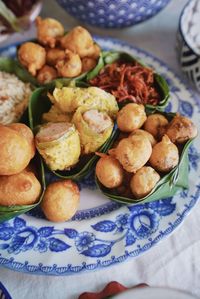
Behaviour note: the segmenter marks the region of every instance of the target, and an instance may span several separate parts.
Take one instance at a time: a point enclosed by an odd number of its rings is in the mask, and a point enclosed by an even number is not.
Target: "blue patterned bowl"
[[[77,19],[84,23],[94,26],[98,27],[111,28],[121,28],[130,26],[144,21],[155,15],[168,4],[170,0],[87,0],[56,0],[68,13]]]
[[[193,83],[198,90],[200,90],[200,29],[199,31],[200,25],[200,0],[189,0],[189,1],[184,8],[180,17],[179,24],[179,28],[177,37],[178,47],[178,56],[183,73],[187,76],[189,80]]]

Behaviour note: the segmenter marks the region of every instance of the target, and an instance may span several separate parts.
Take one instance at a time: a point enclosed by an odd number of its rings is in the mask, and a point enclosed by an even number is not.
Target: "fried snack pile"
[[[37,33],[37,42],[26,42],[19,47],[18,54],[18,58],[21,64],[37,79],[40,84],[45,84],[57,78],[61,77],[74,78],[92,69],[96,66],[100,53],[100,47],[94,42],[92,37],[86,29],[80,26],[74,27],[72,30],[65,34],[62,24],[53,18],[42,19],[41,17],[37,17],[36,21]]]
[[[114,124],[113,120],[114,120],[118,111],[118,106],[114,96],[96,87],[81,88],[75,87],[63,87],[61,88],[55,88],[52,94],[48,95],[52,105],[49,111],[43,114],[42,118],[45,123],[41,125],[39,131],[36,135],[35,139],[37,148],[46,163],[51,170],[68,170],[77,164],[81,156],[93,153],[101,147],[111,135]]]
[[[178,114],[169,122],[167,118],[163,115],[158,113],[151,114],[147,116],[143,105],[131,103],[122,108],[118,113],[117,118],[117,122],[121,135],[115,144],[113,148],[108,151],[108,154],[96,154],[101,157],[97,163],[96,168],[96,175],[101,184],[106,187],[111,189],[115,189],[119,195],[134,199],[139,199],[148,195],[156,185],[162,176],[169,172],[178,165],[181,151],[181,145],[190,139],[196,137],[197,133],[197,127],[187,118]]]
[[[29,166],[30,160],[34,157],[35,153],[34,137],[32,132],[29,127],[21,123],[14,123],[7,126],[0,125],[0,149],[1,147],[0,156],[0,205],[6,206],[19,205],[27,205],[35,203],[38,199],[40,195],[41,191],[41,186],[33,170]]]

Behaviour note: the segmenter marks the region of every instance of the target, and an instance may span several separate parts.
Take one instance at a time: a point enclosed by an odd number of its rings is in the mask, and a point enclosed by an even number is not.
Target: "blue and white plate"
[[[12,299],[10,295],[4,285],[0,282],[0,299]]]
[[[44,219],[40,210],[31,211],[30,213],[0,224],[0,265],[18,271],[35,274],[54,275],[67,275],[85,272],[107,267],[141,255],[174,231],[180,224],[198,200],[200,193],[200,142],[197,137],[189,152],[190,167],[189,182],[190,190],[178,192],[176,196],[150,203],[129,206],[117,204],[104,197],[95,187],[93,176],[87,178],[80,183],[81,193],[81,200],[80,209],[72,220],[65,223],[55,224]],[[129,52],[139,58],[166,78],[171,90],[171,100],[166,111],[177,111],[193,120],[200,130],[200,109],[197,99],[178,77],[161,61],[147,53],[130,45],[114,39],[97,38],[96,40],[103,48]]]

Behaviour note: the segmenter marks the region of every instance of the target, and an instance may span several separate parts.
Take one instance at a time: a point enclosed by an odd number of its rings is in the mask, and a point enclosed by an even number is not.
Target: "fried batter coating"
[[[101,49],[99,45],[95,43],[93,45],[93,49],[92,47],[91,52],[89,56],[89,57],[94,59],[98,59],[100,55]]]
[[[8,176],[1,176],[0,183],[0,205],[6,206],[17,205],[25,205],[34,204],[38,199],[40,195],[41,191],[41,186],[39,182],[32,171],[24,170],[23,171],[17,174]]]
[[[18,53],[18,58],[21,64],[27,68],[30,73],[34,76],[36,75],[36,72],[44,66],[46,62],[46,53],[45,49],[41,46],[35,43],[31,42],[26,42],[20,46]]]
[[[87,72],[94,68],[96,65],[97,64],[95,59],[87,57],[84,57],[82,60],[82,73]]]
[[[122,184],[123,180],[123,174],[124,172],[122,167],[118,160],[111,156],[104,154],[103,154],[99,160],[96,165],[96,175],[98,179],[105,187],[110,188],[114,188],[118,187]]]
[[[65,59],[57,61],[56,67],[58,71],[59,76],[72,78],[77,76],[80,75],[82,69],[82,65],[80,57],[76,54],[68,50],[65,51],[66,54]]]
[[[130,137],[134,135],[140,135],[144,136],[148,138],[152,146],[153,147],[156,143],[157,142],[154,137],[153,135],[146,131],[141,129],[137,129],[133,131],[129,136]]]
[[[28,142],[22,135],[22,134],[8,127],[1,125],[0,126],[0,175],[11,175],[16,174],[20,172],[27,167],[32,157],[33,153],[32,148]]]
[[[42,19],[41,17],[37,17],[36,20],[37,33],[37,37],[39,41],[42,45],[47,45],[51,48],[54,48],[56,43],[56,39],[64,35],[64,28],[61,23],[56,20],[52,18],[48,18]]]
[[[42,121],[45,122],[71,122],[72,117],[73,115],[69,113],[65,113],[60,110],[57,106],[53,105],[52,105],[49,111],[43,114],[42,117]]]
[[[117,119],[117,124],[119,128],[122,132],[131,132],[136,129],[139,129],[143,125],[147,118],[146,115],[144,106],[134,103],[130,103],[125,106],[118,112]]]
[[[35,154],[36,149],[34,140],[34,136],[33,133],[29,127],[22,123],[13,123],[6,126],[16,131],[21,134],[21,136],[25,138],[27,140],[30,147],[31,154],[31,158],[33,158]]]
[[[65,57],[65,50],[57,48],[52,48],[54,49],[47,49],[46,51],[47,55],[46,53],[46,58],[47,64],[52,65],[50,66],[55,66],[56,64],[59,60],[63,60]]]
[[[170,139],[173,143],[183,143],[192,138],[196,137],[197,135],[197,128],[191,120],[186,117],[182,116],[177,114],[169,124],[167,128],[166,133]]]
[[[152,191],[152,190],[160,179],[160,175],[151,167],[145,166],[141,168],[133,175],[133,176],[130,183],[131,190],[133,194],[136,198],[140,198],[144,197]]]
[[[151,157],[150,157],[149,161],[152,167],[161,172],[168,172],[171,170],[178,164],[179,160],[179,154],[177,146],[173,143],[171,141],[167,135],[164,135],[161,142],[157,143],[153,148]]]
[[[97,50],[97,48],[94,48],[94,43],[92,37],[88,31],[84,28],[80,26],[76,26],[78,27],[75,27],[68,33],[60,39],[60,42],[63,49],[67,49],[77,54],[82,58],[87,56],[88,57],[89,57],[94,54]]]
[[[135,135],[128,138],[125,138],[121,140],[117,146],[112,152],[114,155],[119,161],[123,167],[127,172],[132,172],[134,173],[143,166],[144,166],[149,159],[151,155],[152,151],[152,147],[150,141],[146,137],[139,135]]]
[[[44,84],[49,82],[57,78],[58,77],[57,70],[54,68],[50,66],[46,65],[44,65],[39,71],[37,77],[37,79],[40,84]]]
[[[168,121],[166,117],[165,117],[161,114],[156,113],[148,116],[147,119],[144,124],[144,130],[148,131],[150,133],[157,139],[159,139],[161,136],[163,132],[163,128],[164,130],[168,124]]]
[[[72,218],[72,217],[76,212],[78,208],[80,197],[80,193],[78,187],[73,181],[69,180],[62,180],[64,181],[59,181],[52,183],[47,187],[41,206],[44,213],[47,219],[54,222],[63,222],[68,220]]]

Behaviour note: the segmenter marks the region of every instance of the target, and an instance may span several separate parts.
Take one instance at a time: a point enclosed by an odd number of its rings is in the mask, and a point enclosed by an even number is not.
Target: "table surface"
[[[162,241],[146,253],[136,258],[109,268],[89,273],[84,273],[79,275],[62,277],[40,276],[18,273],[0,267],[0,279],[9,291],[13,298],[26,298],[32,299],[39,298],[76,299],[80,293],[87,291],[95,292],[101,290],[108,282],[116,280],[127,287],[131,287],[139,283],[146,283],[151,286],[157,286],[174,288],[189,292],[200,297],[200,205],[199,201],[186,218],[183,223],[173,234]],[[162,60],[175,70],[175,72],[182,76],[177,60],[176,45],[176,35],[180,13],[187,1],[185,0],[172,0],[165,9],[156,16],[149,20],[143,23],[126,29],[116,30],[106,30],[89,27],[87,27],[91,33],[103,36],[112,36],[127,41],[133,45],[145,50]],[[58,19],[63,23],[66,29],[76,26],[78,22],[69,16],[52,0],[48,1],[46,0],[41,15],[44,17],[50,16]],[[33,37],[35,32],[33,27],[24,36],[16,34],[10,39],[0,45],[3,46],[13,42]]]

